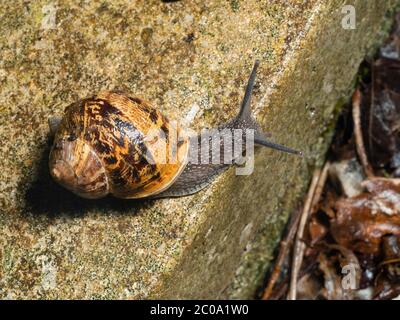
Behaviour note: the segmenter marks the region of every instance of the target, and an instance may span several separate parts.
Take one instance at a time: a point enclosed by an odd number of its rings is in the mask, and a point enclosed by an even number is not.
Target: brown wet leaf
[[[328,232],[328,228],[321,224],[316,217],[313,217],[309,223],[308,229],[310,238],[310,244],[313,245],[318,242],[322,240],[326,235]]]
[[[362,184],[371,194],[375,194],[376,195],[383,192],[387,190],[391,190],[391,192],[398,193],[400,193],[400,179],[393,179],[387,178],[377,177],[372,179],[364,180]]]
[[[324,289],[321,290],[321,294],[328,300],[341,300],[345,299],[345,297],[342,286],[341,278],[336,271],[335,267],[333,266],[332,259],[330,259],[323,253],[321,253],[318,258],[320,270],[323,272],[324,278]]]
[[[332,235],[338,244],[360,253],[369,254],[379,254],[383,236],[388,235],[400,236],[400,199],[399,186],[389,179],[373,179],[367,180],[364,184],[370,192],[366,192],[356,197],[350,198],[341,198],[336,204],[336,218],[331,221],[331,229]]]
[[[387,300],[396,298],[400,293],[400,283],[396,283],[394,284],[390,281],[387,280],[389,279],[383,279],[375,286],[374,291],[374,299],[377,300]]]

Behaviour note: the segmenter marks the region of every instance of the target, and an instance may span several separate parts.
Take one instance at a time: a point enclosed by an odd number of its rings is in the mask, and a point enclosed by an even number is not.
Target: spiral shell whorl
[[[107,178],[108,191],[118,198],[140,198],[159,193],[167,188],[173,183],[185,166],[189,145],[188,139],[179,128],[173,128],[165,117],[157,110],[141,99],[114,92],[104,91],[93,97],[81,100],[67,107],[65,115],[57,132],[52,152],[55,152],[57,143],[73,138],[84,143],[74,146],[78,149],[69,148],[62,155],[66,158],[71,157],[68,153],[77,152],[87,144],[101,163]],[[170,151],[174,138],[180,141],[177,145],[177,160],[171,164]],[[98,170],[94,155],[89,153],[84,153],[92,158],[91,162]],[[84,155],[74,157],[82,162],[87,162]],[[67,188],[77,193],[76,184]],[[50,169],[54,171],[54,162],[50,161]],[[65,181],[61,184],[65,185]]]
[[[57,142],[53,147],[50,158],[49,164],[50,168],[50,172],[54,179],[60,184],[81,197],[94,199],[103,197],[109,193],[109,187],[108,178],[106,174],[104,166],[94,150],[84,141],[80,139],[72,141],[68,139],[64,139]]]

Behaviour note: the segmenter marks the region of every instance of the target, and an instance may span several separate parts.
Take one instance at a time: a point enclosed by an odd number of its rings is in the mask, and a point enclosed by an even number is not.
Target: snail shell
[[[51,176],[61,185],[78,195],[85,198],[100,198],[110,193],[118,198],[141,198],[155,195],[167,189],[177,178],[186,166],[189,147],[189,140],[182,129],[177,126],[172,126],[168,119],[146,101],[117,92],[104,91],[92,97],[81,100],[67,107],[63,118],[58,127],[50,154],[49,164]]]

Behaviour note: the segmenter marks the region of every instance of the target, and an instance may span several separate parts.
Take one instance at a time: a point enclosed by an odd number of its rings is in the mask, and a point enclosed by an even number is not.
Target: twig
[[[356,149],[358,154],[365,173],[369,179],[375,176],[372,168],[368,160],[363,139],[362,132],[360,116],[361,118],[361,112],[360,108],[361,104],[361,94],[359,89],[356,89],[353,95],[352,100],[352,112],[354,127],[355,140],[356,144]]]
[[[322,191],[326,181],[327,177],[328,170],[330,166],[330,162],[327,162],[322,170],[320,169],[315,170],[308,193],[307,194],[300,220],[299,227],[297,231],[294,248],[293,255],[289,291],[287,299],[291,300],[296,300],[297,290],[297,282],[298,276],[303,259],[304,256],[305,244],[302,239],[304,234],[305,227],[312,210],[318,202],[320,198]]]
[[[296,300],[296,296],[297,290],[296,290],[298,274],[303,257],[303,254],[300,253],[304,251],[305,244],[300,240],[303,236],[305,225],[308,218],[310,209],[312,204],[312,200],[318,183],[319,178],[321,174],[321,170],[317,169],[314,173],[311,183],[302,212],[299,227],[297,231],[294,249],[293,255],[291,275],[288,297],[289,300]]]
[[[280,275],[282,268],[284,262],[296,234],[297,228],[301,217],[300,213],[303,212],[300,210],[296,210],[291,218],[290,224],[285,239],[280,242],[280,246],[279,253],[277,258],[266,288],[262,296],[262,300],[268,300],[271,296],[275,285]]]
[[[330,164],[331,165],[329,161],[327,161],[324,166],[322,170],[321,175],[318,181],[313,198],[312,206],[311,207],[312,213],[316,211],[317,208],[316,207],[318,204],[320,200],[323,190],[325,186],[328,175],[328,172],[330,168]]]
[[[398,263],[400,262],[400,258],[394,258],[392,259],[391,259],[384,261],[379,264],[379,267],[381,267],[385,265],[391,264]]]

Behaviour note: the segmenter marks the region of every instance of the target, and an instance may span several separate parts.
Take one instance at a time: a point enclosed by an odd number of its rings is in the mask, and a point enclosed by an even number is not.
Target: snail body
[[[186,131],[178,125],[172,125],[164,115],[144,100],[120,92],[104,91],[91,97],[81,100],[68,106],[61,120],[50,119],[49,123],[55,135],[49,159],[49,167],[52,177],[61,185],[81,197],[95,199],[111,194],[120,198],[171,197],[192,194],[202,189],[210,183],[212,179],[235,162],[217,164],[196,162],[192,164],[189,160],[190,147],[199,137],[189,137]],[[244,100],[238,116],[218,129],[255,129],[255,144],[293,153],[298,152],[283,146],[267,141],[262,134],[250,111],[250,99],[258,63],[257,61],[249,80]],[[221,150],[232,147],[226,145],[222,136],[220,143]]]

